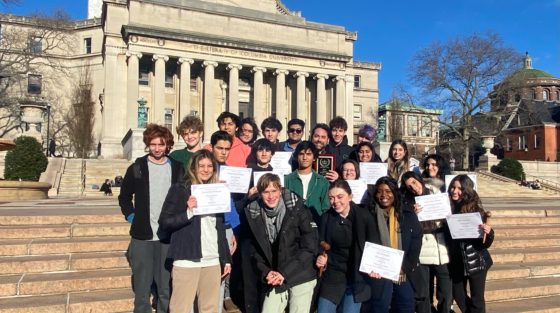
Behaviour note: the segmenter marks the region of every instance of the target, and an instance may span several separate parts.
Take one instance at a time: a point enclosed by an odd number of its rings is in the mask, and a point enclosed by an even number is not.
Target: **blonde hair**
[[[202,159],[208,159],[212,162],[213,168],[213,173],[211,177],[207,183],[218,183],[218,163],[213,154],[209,150],[203,149],[194,153],[189,161],[187,171],[187,175],[186,184],[202,184],[205,182],[200,181],[197,174],[198,170],[198,165]]]

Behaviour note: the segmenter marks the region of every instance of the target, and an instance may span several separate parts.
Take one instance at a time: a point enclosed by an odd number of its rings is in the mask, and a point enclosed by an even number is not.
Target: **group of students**
[[[203,124],[199,118],[188,115],[176,129],[185,142],[186,148],[169,153],[174,143],[172,134],[167,128],[153,124],[147,126],[143,138],[149,153],[128,167],[118,200],[125,219],[131,223],[131,242],[127,253],[133,274],[134,312],[151,312],[150,296],[155,293],[157,312],[185,313],[192,312],[222,312],[222,303],[236,304],[242,312],[375,312],[450,312],[454,299],[462,312],[485,312],[484,290],[486,274],[493,262],[488,251],[494,237],[494,230],[485,222],[486,215],[471,179],[465,175],[455,176],[446,191],[444,180],[449,171],[446,161],[438,154],[428,155],[422,162],[422,173],[412,165],[406,143],[397,139],[391,144],[387,160],[388,174],[369,187],[360,203],[355,203],[348,181],[360,178],[359,162],[383,162],[374,149],[375,129],[367,125],[360,129],[358,144],[352,147],[346,143],[347,123],[342,117],[336,117],[328,124],[317,124],[310,132],[309,140],[303,140],[305,123],[297,118],[288,122],[288,141],[277,140],[283,124],[271,116],[261,123],[264,138],[258,139],[259,129],[251,118],[240,120],[234,113],[224,112],[217,119],[219,130],[211,135],[210,145],[202,146]],[[256,171],[272,171],[271,158],[278,151],[292,152],[293,172],[282,178],[268,172],[252,183],[247,194],[231,194],[231,213],[196,215],[197,199],[192,194],[192,185],[219,183],[220,165],[249,167]],[[484,223],[479,226],[485,237],[473,239],[452,239],[445,220],[419,222],[417,215],[423,208],[415,203],[416,196],[445,192],[449,194],[453,214],[480,212]],[[375,272],[365,273],[358,271],[366,241],[404,251],[401,273],[397,280],[387,280]],[[324,153],[335,155],[336,169],[320,175],[314,170],[314,162]]]

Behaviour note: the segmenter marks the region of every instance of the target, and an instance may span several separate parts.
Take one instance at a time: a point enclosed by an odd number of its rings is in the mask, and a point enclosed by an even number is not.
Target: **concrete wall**
[[[533,161],[520,161],[523,166],[525,172],[529,181],[534,179],[529,176],[536,176],[533,178],[540,178],[560,183],[560,162],[555,162]]]

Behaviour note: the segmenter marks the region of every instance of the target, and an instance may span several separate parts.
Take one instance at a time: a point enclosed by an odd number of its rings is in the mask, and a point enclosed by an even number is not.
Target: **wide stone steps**
[[[108,236],[123,235],[128,235],[130,226],[130,224],[123,222],[124,223],[104,224],[82,224],[60,225],[44,225],[22,226],[0,226],[0,238],[13,239],[38,238],[53,238],[76,237]]]
[[[506,301],[487,303],[487,312],[490,313],[560,313],[560,298],[559,294],[554,296],[540,297],[529,299],[523,299]]]
[[[540,236],[545,234],[548,235],[560,235],[560,224],[549,224],[547,225],[502,225],[498,226],[494,225],[494,229],[500,238],[513,238],[520,237],[524,238],[527,237]]]
[[[487,280],[509,279],[516,278],[529,278],[553,275],[560,275],[560,264],[555,260],[549,260],[547,261],[527,262],[511,264],[494,264],[488,273]]]
[[[555,295],[560,295],[560,278],[556,277],[543,277],[539,278],[491,280],[486,282],[486,294],[485,292],[486,301],[495,301],[539,297]]]
[[[0,256],[6,256],[11,255],[16,256],[20,255],[59,254],[69,253],[119,251],[123,251],[127,249],[130,239],[128,236],[118,236],[114,237],[106,236],[107,237],[59,238],[37,239],[22,239],[0,240]]]

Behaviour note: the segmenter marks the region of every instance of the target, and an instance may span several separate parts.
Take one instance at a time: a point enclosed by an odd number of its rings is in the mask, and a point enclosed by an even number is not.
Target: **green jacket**
[[[307,192],[307,197],[303,197],[303,185],[296,170],[290,174],[285,176],[284,187],[301,197],[306,199],[304,204],[309,209],[310,209],[314,219],[314,221],[318,223],[320,216],[330,208],[330,204],[328,196],[329,182],[322,176],[313,171],[312,170],[312,175]]]
[[[173,159],[183,164],[186,174],[188,171],[188,164],[191,157],[193,153],[187,150],[187,148],[186,148],[178,150],[174,150],[169,156]]]

